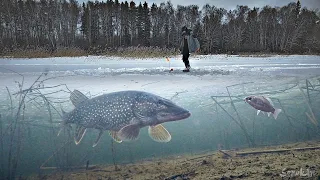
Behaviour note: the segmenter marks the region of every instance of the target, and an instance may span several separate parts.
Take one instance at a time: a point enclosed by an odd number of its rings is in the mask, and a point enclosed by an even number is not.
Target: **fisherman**
[[[190,66],[189,59],[190,53],[198,52],[200,50],[200,46],[199,42],[191,33],[192,30],[187,28],[188,27],[184,26],[182,28],[182,40],[179,49],[182,55],[182,59],[185,65],[185,70],[184,68],[183,72],[189,72],[191,67]]]

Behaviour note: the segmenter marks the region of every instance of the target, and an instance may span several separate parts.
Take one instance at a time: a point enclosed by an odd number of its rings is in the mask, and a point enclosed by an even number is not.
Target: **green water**
[[[306,112],[311,114],[310,107],[317,121],[319,121],[320,93],[320,81],[318,77],[297,80],[293,79],[282,81],[276,84],[272,82],[239,84],[227,87],[205,87],[191,89],[172,98],[174,102],[189,110],[193,114],[190,118],[180,121],[165,123],[164,125],[173,138],[169,143],[156,143],[148,136],[147,128],[141,129],[138,141],[120,143],[112,142],[111,138],[106,132],[96,148],[91,148],[98,134],[97,130],[89,129],[79,145],[74,145],[72,133],[69,137],[67,131],[63,131],[60,136],[56,136],[59,130],[57,123],[50,123],[50,119],[58,122],[59,117],[52,107],[48,110],[47,106],[40,100],[36,103],[32,101],[26,103],[24,115],[19,118],[14,134],[10,133],[13,129],[9,125],[14,119],[11,114],[9,96],[1,104],[1,127],[2,131],[1,152],[1,177],[7,176],[8,166],[9,148],[14,156],[19,155],[16,175],[22,174],[26,175],[34,173],[47,172],[38,168],[45,162],[44,167],[58,167],[81,166],[86,165],[87,161],[91,164],[112,164],[114,160],[117,164],[130,163],[144,159],[158,158],[182,154],[192,154],[217,150],[219,145],[226,149],[252,147],[257,147],[314,140],[318,140],[320,136],[320,127],[307,117]],[[271,98],[276,108],[283,109],[276,120],[261,113],[257,116],[256,111],[242,100],[249,95],[257,95],[261,93]],[[59,112],[60,107],[71,107],[69,101],[62,104],[53,103]],[[14,108],[17,107],[17,99],[14,100]],[[17,108],[11,112],[17,112]]]

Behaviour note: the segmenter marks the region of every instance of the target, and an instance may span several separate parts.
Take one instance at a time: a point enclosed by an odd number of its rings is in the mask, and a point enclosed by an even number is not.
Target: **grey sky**
[[[236,8],[237,5],[246,5],[250,7],[250,8],[257,7],[262,7],[266,5],[268,5],[272,7],[277,6],[282,6],[286,5],[291,2],[296,2],[296,0],[171,0],[171,2],[174,6],[176,9],[177,5],[198,5],[200,9],[207,3],[210,5],[213,5],[219,8],[223,8],[227,9],[227,10]],[[300,0],[302,7],[306,7],[309,9],[320,9],[320,0]],[[133,0],[136,4],[142,3],[145,1],[150,4],[149,7],[152,3],[156,3],[158,6],[161,2],[165,2],[168,0]],[[87,0],[79,0],[79,2],[82,2]],[[121,2],[126,1],[124,0],[118,0]],[[127,0],[129,2],[132,0]],[[94,1],[96,0],[92,0],[90,1]]]

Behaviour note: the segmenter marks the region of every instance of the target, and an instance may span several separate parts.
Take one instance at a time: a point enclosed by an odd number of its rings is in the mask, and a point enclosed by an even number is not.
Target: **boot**
[[[190,67],[188,67],[184,69],[183,72],[190,72]]]

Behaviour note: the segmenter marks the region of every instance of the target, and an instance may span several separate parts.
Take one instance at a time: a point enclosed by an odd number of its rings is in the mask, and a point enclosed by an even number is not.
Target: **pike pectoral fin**
[[[77,126],[76,129],[74,139],[77,146],[81,141],[85,134],[86,130],[86,128],[82,126]]]
[[[260,115],[258,114],[262,111],[261,110],[257,110],[257,115]]]
[[[121,130],[117,132],[118,137],[122,140],[125,141],[127,141],[136,140],[138,137],[140,129],[140,126],[135,124],[130,124],[132,125],[128,125],[120,129]]]
[[[269,116],[270,118],[271,112],[266,113],[268,114],[268,118]]]
[[[109,134],[113,139],[115,142],[120,143],[123,141],[117,136],[117,132],[115,131],[110,130],[109,133]]]
[[[149,126],[148,131],[149,135],[154,141],[159,142],[169,142],[171,140],[171,136],[169,132],[160,124],[159,124],[155,126]]]
[[[92,147],[95,147],[99,142],[101,138],[104,131],[102,130],[101,129],[97,138]]]

